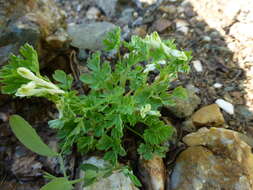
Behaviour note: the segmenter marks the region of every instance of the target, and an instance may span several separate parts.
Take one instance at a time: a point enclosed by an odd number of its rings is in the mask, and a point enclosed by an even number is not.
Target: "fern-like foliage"
[[[42,96],[54,101],[59,111],[59,117],[49,122],[50,127],[58,129],[58,135],[61,140],[61,147],[63,152],[68,153],[73,145],[77,144],[78,150],[82,153],[86,153],[92,151],[99,151],[104,152],[104,159],[110,161],[113,165],[117,165],[119,156],[126,156],[126,151],[122,143],[126,130],[130,130],[140,137],[140,144],[138,151],[143,158],[147,159],[151,159],[153,155],[164,156],[167,150],[166,143],[172,135],[174,129],[160,120],[160,115],[159,108],[165,105],[172,104],[175,97],[180,97],[185,98],[185,92],[183,88],[176,88],[172,94],[167,92],[169,83],[177,77],[178,72],[187,72],[189,68],[188,63],[191,57],[189,53],[177,50],[173,42],[169,40],[163,41],[156,32],[143,39],[137,36],[133,36],[129,42],[121,41],[120,28],[118,28],[109,33],[107,37],[104,41],[107,51],[118,51],[118,59],[114,65],[106,60],[101,58],[101,52],[94,53],[88,61],[89,73],[81,75],[80,80],[85,84],[89,86],[90,90],[87,95],[81,95],[71,88],[73,80],[73,78],[62,71],[57,70],[53,76],[56,83],[55,85],[45,77],[42,77],[39,72],[39,66],[37,53],[32,47],[27,44],[20,49],[21,56],[10,55],[9,64],[3,67],[0,73],[3,93],[12,94],[23,97],[38,96]],[[137,129],[137,123],[141,123],[146,127],[143,129]],[[150,74],[155,70],[157,74],[154,79],[150,78]],[[120,56],[120,51],[123,47],[126,53]]]

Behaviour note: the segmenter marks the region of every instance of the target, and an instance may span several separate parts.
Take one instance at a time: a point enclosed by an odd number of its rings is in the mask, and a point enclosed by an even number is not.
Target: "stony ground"
[[[226,126],[230,129],[241,132],[246,134],[251,142],[253,137],[253,88],[253,0],[244,0],[240,1],[234,0],[202,0],[201,2],[197,0],[167,0],[163,1],[147,0],[134,0],[130,1],[124,0],[111,0],[104,1],[80,0],[55,0],[59,7],[65,11],[68,24],[71,25],[95,21],[107,21],[115,24],[121,26],[123,33],[123,37],[127,39],[133,34],[144,36],[153,31],[158,31],[163,38],[174,38],[179,48],[192,51],[193,58],[191,64],[191,72],[187,75],[180,75],[179,79],[173,82],[172,87],[182,85],[195,92],[201,101],[199,107],[212,104],[219,98],[231,103],[234,107],[235,113],[232,115],[223,110],[222,113],[225,119]],[[7,103],[2,105],[0,112],[1,126],[0,140],[1,144],[0,149],[0,173],[3,177],[2,181],[13,179],[11,187],[13,189],[37,190],[39,185],[44,182],[40,178],[44,162],[48,165],[47,170],[56,171],[57,167],[53,160],[43,160],[35,158],[35,156],[18,143],[7,128],[7,122],[8,116],[14,112],[19,113],[36,126],[42,136],[54,145],[53,133],[46,129],[47,121],[53,118],[55,113],[53,108],[48,109],[44,106],[50,107],[50,103],[43,100],[33,99],[31,100],[22,100],[22,105],[19,100],[11,100]],[[81,64],[89,52],[83,50],[79,51],[73,48],[77,55],[76,63]],[[64,59],[65,64],[69,64],[69,57],[64,54],[56,62],[60,62]],[[180,132],[184,135],[197,130],[196,128],[190,129],[187,127]],[[44,72],[49,72],[60,64],[56,64],[53,68],[44,70]],[[174,163],[174,158],[168,160],[169,163]],[[19,185],[17,181],[24,183],[24,185]],[[10,189],[10,186],[6,187],[2,189]],[[28,167],[28,165],[34,166],[34,168]],[[74,164],[75,160],[70,160]]]

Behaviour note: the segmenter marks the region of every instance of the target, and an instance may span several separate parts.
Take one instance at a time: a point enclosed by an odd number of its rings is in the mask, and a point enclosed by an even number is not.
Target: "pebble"
[[[203,67],[200,61],[198,60],[196,60],[192,62],[193,64],[194,69],[198,72],[203,72]]]
[[[176,7],[174,5],[171,5],[167,6],[162,6],[158,9],[161,10],[161,11],[169,14],[173,14],[176,13]]]
[[[221,88],[223,85],[220,83],[216,83],[212,86],[215,88]]]
[[[161,19],[156,20],[153,24],[153,28],[155,31],[162,32],[164,31],[171,26],[171,22],[167,19],[159,18]]]
[[[229,114],[233,115],[234,113],[234,106],[230,103],[222,99],[217,99],[215,102],[219,107]]]
[[[180,32],[181,32],[186,35],[187,34],[189,30],[188,26],[189,24],[188,25],[187,21],[180,19],[176,19],[176,30]]]
[[[100,13],[100,10],[95,7],[90,7],[92,8],[89,8],[86,14],[86,17],[89,19],[97,19]]]
[[[217,104],[210,104],[212,105],[205,106],[200,109],[193,114],[192,116],[192,120],[195,126],[199,126],[197,127],[204,126],[213,126],[211,127],[218,126],[222,126],[225,122],[224,118]]]
[[[207,36],[203,36],[203,41],[208,42],[212,41],[211,40],[211,37]]]

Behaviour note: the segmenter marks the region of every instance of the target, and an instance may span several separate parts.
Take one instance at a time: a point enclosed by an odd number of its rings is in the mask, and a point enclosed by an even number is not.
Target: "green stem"
[[[58,159],[59,157],[60,167],[62,171],[65,178],[66,176],[67,178],[66,171],[63,159],[60,153],[59,155]]]
[[[144,137],[136,131],[130,127],[126,126],[127,130],[128,129],[143,139],[144,139]]]
[[[84,178],[80,178],[75,180],[69,181],[70,184],[74,184],[84,181]]]

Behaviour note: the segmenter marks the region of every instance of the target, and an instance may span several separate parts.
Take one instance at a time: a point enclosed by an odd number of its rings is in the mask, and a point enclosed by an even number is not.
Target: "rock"
[[[100,50],[104,49],[103,42],[103,41],[107,33],[116,27],[117,26],[113,24],[108,22],[93,22],[95,23],[85,24],[87,23],[81,24],[70,24],[68,27],[68,32],[70,36],[72,39],[71,45],[80,49]]]
[[[203,36],[203,38],[202,38],[204,42],[211,42],[212,38],[209,36]]]
[[[186,35],[187,34],[189,30],[188,25],[189,25],[187,21],[185,20],[180,19],[176,19],[175,23],[176,21],[176,30],[180,32],[181,32]]]
[[[220,83],[216,83],[212,86],[215,88],[221,88],[223,85]]]
[[[150,5],[154,4],[159,0],[138,0],[139,2]]]
[[[99,181],[89,186],[83,188],[82,185],[76,189],[81,190],[124,190],[138,190],[131,181],[129,177],[127,177],[121,172],[116,172],[109,176],[110,177],[103,178]],[[97,157],[91,157],[88,159],[83,161],[83,163],[87,163],[92,164],[100,168],[102,168],[106,167],[107,163],[106,161]],[[82,176],[85,174],[82,172],[80,172],[80,176]]]
[[[160,32],[164,32],[167,28],[171,26],[171,22],[170,21],[166,19],[161,18],[157,20],[153,23],[152,27],[153,29],[154,30]]]
[[[90,7],[87,12],[86,15],[87,18],[90,19],[97,19],[100,14],[100,10],[98,8],[94,7]]]
[[[0,6],[0,17],[4,24],[0,24],[0,66],[6,63],[8,57],[10,53],[18,54],[19,47],[25,43],[28,43],[32,45],[36,48],[41,59],[40,63],[43,65],[48,62],[48,60],[57,55],[57,51],[60,51],[60,49],[55,49],[55,44],[59,48],[66,47],[69,41],[64,32],[65,25],[65,14],[55,5],[53,1],[47,0],[11,0]]]
[[[184,121],[182,124],[182,129],[187,132],[190,133],[191,132],[195,132],[196,130],[196,126],[193,124],[192,119],[191,119]]]
[[[240,105],[236,106],[236,113],[243,117],[245,119],[249,121],[249,120],[253,120],[253,114],[249,109],[249,108],[243,105]]]
[[[42,165],[40,162],[36,161],[36,157],[35,155],[31,156],[27,155],[26,156],[18,157],[17,156],[14,160],[13,166],[12,164],[11,170],[15,176],[21,180],[30,180],[43,175],[42,170]]]
[[[186,99],[176,98],[175,100],[175,104],[173,105],[167,106],[166,108],[177,117],[180,118],[184,118],[190,116],[198,106],[201,102],[200,98],[193,92],[187,89],[188,98]]]
[[[181,153],[177,159],[171,177],[171,182],[170,186],[172,190],[207,190],[215,190],[219,189],[230,190],[251,190],[253,187],[253,155],[251,152],[251,148],[245,142],[241,140],[237,132],[221,128],[210,128],[212,129],[203,128],[195,133],[190,134],[184,137],[183,141],[190,147]]]
[[[200,94],[200,89],[193,85],[193,84],[190,83],[186,85],[186,88],[191,91],[198,94],[199,92]]]
[[[118,0],[95,0],[96,5],[107,15],[105,16],[110,16],[110,17],[115,15],[116,5]]]
[[[57,49],[66,49],[68,46],[68,44],[70,41],[69,37],[65,30],[63,30],[62,28],[60,29],[56,32],[55,33],[48,36],[45,40],[48,44],[51,47],[56,50]]]
[[[152,160],[142,160],[142,158],[139,162],[139,173],[141,174],[140,178],[144,187],[142,187],[146,190],[164,190],[165,188],[165,175],[166,171],[164,163],[162,158],[160,157],[155,156]]]
[[[203,72],[203,67],[200,61],[198,60],[196,60],[192,62],[193,64],[194,69],[198,72]]]
[[[169,14],[173,14],[176,13],[176,7],[173,5],[166,5],[168,6],[163,6],[159,7],[159,11],[160,10],[164,12]]]
[[[121,14],[121,17],[119,18],[119,22],[123,24],[130,24],[133,20],[134,19],[133,14],[135,10],[132,8],[127,8],[123,10]]]
[[[192,120],[195,126],[199,126],[197,127],[204,126],[210,126],[214,127],[221,126],[225,123],[222,113],[221,113],[219,108],[217,104],[214,104],[210,105],[203,107],[196,112],[192,115]]]
[[[132,33],[133,35],[137,35],[141,37],[145,37],[147,33],[147,25],[143,25],[139,27],[137,27],[135,28]]]
[[[234,114],[234,106],[230,103],[222,99],[217,99],[215,102],[218,106],[226,112],[232,115]]]

